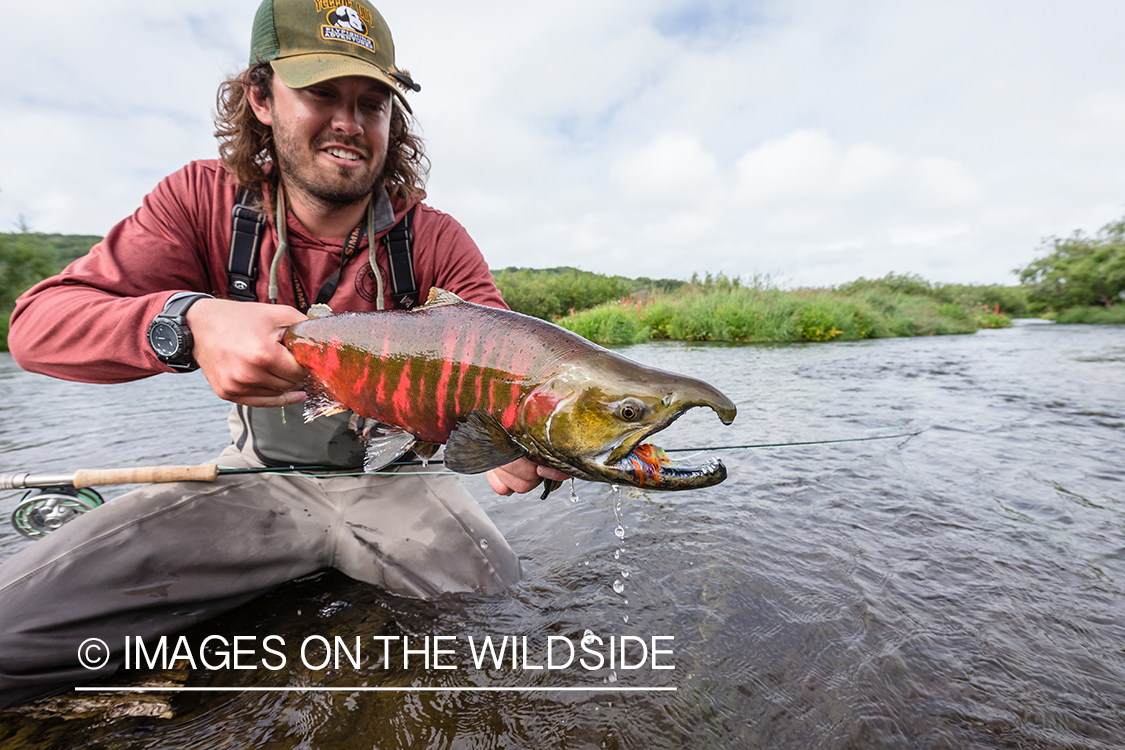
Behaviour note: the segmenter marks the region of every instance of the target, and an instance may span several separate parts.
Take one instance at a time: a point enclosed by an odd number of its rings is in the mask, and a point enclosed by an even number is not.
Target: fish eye
[[[621,419],[631,422],[639,420],[643,417],[645,410],[644,405],[640,402],[634,399],[625,399],[618,407],[618,415]]]

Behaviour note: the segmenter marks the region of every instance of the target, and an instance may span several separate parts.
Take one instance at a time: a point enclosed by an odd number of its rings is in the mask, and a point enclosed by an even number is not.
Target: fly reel
[[[88,488],[78,489],[72,486],[51,486],[33,488],[24,494],[11,516],[12,525],[23,536],[34,539],[44,536],[70,521],[77,516],[103,504],[104,500],[96,490]]]

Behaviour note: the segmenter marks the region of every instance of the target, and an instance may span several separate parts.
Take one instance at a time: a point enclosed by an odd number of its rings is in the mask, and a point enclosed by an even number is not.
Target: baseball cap
[[[396,95],[408,112],[412,111],[404,95],[406,88],[419,92],[421,87],[395,66],[393,41],[389,27],[374,6],[363,0],[264,0],[256,13],[251,40],[250,66],[269,61],[275,73],[286,86],[297,89],[304,88],[329,79],[352,75],[369,77],[386,84]]]

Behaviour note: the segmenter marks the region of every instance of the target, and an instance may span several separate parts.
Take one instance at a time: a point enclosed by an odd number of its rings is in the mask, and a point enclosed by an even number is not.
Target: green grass
[[[695,284],[667,294],[655,294],[642,298],[628,297],[563,317],[559,324],[587,338],[605,344],[626,344],[655,339],[728,342],[815,342],[908,336],[963,334],[985,328],[1010,326],[1010,317],[984,305],[951,303],[931,294],[908,292],[876,285],[853,289],[802,289],[785,291],[767,286],[743,287],[730,284],[713,284],[709,287]]]
[[[1060,312],[1053,316],[1058,323],[1106,324],[1125,324],[1125,305],[1116,305],[1109,308],[1102,306],[1090,306],[1074,307]]]

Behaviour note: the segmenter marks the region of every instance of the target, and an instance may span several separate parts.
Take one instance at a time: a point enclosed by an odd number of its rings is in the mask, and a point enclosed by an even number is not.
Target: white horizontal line
[[[102,687],[81,686],[73,688],[76,692],[117,693],[140,692],[603,692],[666,692],[679,690],[676,686],[658,687],[586,687],[578,686],[556,687],[508,687],[504,686],[424,687],[370,687],[366,686],[346,687],[289,686],[277,687],[212,687],[208,686],[186,687]]]

